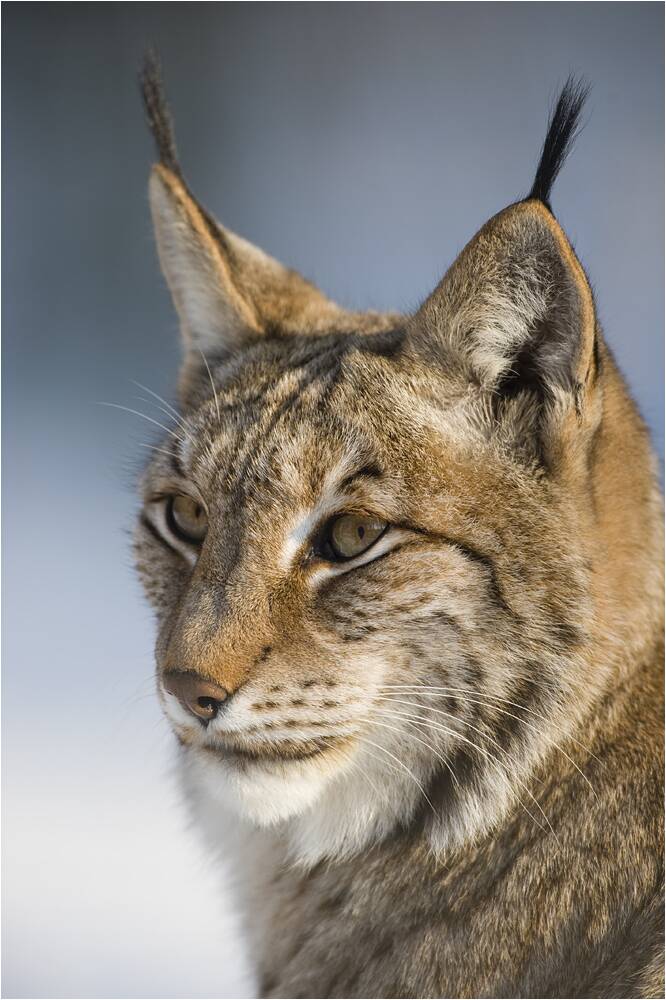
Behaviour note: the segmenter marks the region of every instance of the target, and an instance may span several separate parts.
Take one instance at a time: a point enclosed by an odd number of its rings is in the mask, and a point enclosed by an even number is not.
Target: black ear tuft
[[[533,184],[527,199],[537,199],[551,209],[549,200],[552,187],[566,159],[580,130],[580,115],[591,86],[583,79],[569,76],[560,94],[551,116],[539,163]]]
[[[143,66],[139,74],[139,82],[148,121],[156,146],[159,162],[177,176],[182,176],[178,161],[172,120],[163,92],[159,59],[154,50],[150,50],[145,54]]]

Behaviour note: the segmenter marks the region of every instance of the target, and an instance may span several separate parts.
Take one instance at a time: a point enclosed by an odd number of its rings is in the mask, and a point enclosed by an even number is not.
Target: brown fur
[[[195,202],[173,164],[156,166],[150,193],[160,254],[182,320],[186,347],[179,422],[146,471],[136,545],[139,571],[158,616],[158,676],[185,670],[223,687],[229,694],[222,711],[206,727],[158,686],[180,744],[186,792],[216,848],[227,799],[236,803],[248,868],[246,910],[264,997],[661,996],[663,621],[661,505],[647,433],[599,330],[588,281],[565,235],[545,205],[534,198],[501,211],[476,235],[420,310],[410,317],[349,314],[301,279],[218,225]],[[321,555],[316,540],[326,520],[346,512],[374,515],[391,527],[360,561],[337,565]],[[174,537],[163,512],[169,495],[190,495],[207,510],[208,533],[200,549]]]

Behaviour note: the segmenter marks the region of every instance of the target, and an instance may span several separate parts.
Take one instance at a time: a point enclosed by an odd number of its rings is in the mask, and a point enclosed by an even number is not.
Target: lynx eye
[[[167,500],[166,515],[169,528],[177,537],[191,544],[199,545],[207,534],[208,523],[207,515],[203,506],[191,497],[184,495],[174,495]]]
[[[343,514],[329,523],[327,534],[327,547],[330,551],[326,555],[334,560],[347,560],[359,556],[371,547],[381,536],[388,526],[386,522],[376,517],[352,514]]]

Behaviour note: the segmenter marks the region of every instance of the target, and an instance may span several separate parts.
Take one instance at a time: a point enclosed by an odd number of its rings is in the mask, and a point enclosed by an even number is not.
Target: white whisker
[[[161,396],[152,390],[150,388],[135,380],[130,380],[132,384],[139,388],[143,391],[147,392],[165,406],[167,407],[173,417],[180,420],[180,415],[176,408]]]
[[[500,745],[490,734],[485,732],[470,722],[456,716],[452,713],[427,705],[414,701],[406,701],[403,699],[398,700],[395,696],[381,695],[377,697],[377,701],[388,702],[395,705],[415,708],[423,712],[432,712],[436,714],[452,720],[470,729],[483,739],[489,742],[512,763],[514,763],[514,759],[505,748]],[[426,719],[423,721],[431,721]]]
[[[381,800],[381,795],[377,787],[366,772],[361,768],[359,762],[352,762],[351,767],[354,773],[358,773],[369,785],[379,801]]]
[[[491,754],[473,741],[446,727],[433,722],[421,723],[434,729],[438,729],[468,744],[485,757],[489,763],[497,772],[510,790],[510,784],[509,777],[499,761]],[[513,779],[525,792],[533,802],[543,817],[556,842],[560,845],[559,840],[545,812],[525,783],[514,774]],[[388,713],[383,713],[388,717],[410,719],[415,717],[398,713]],[[528,810],[526,810],[531,817],[544,832],[544,828]],[[519,800],[519,804],[525,809],[524,804]],[[430,746],[425,742],[423,745]],[[435,752],[434,748],[428,747]],[[400,729],[395,731],[402,732]]]
[[[97,405],[100,405],[124,411],[139,417],[153,424],[183,443],[183,438],[173,429],[137,410],[115,403],[103,401],[98,401]]]
[[[218,421],[218,424],[221,424],[221,417],[217,393],[208,362],[203,351],[199,349],[207,371],[213,393],[216,409]]]
[[[464,699],[471,704],[486,705],[492,705],[495,710],[521,723],[538,735],[543,736],[539,729],[527,721],[504,709],[498,707],[499,703],[509,704],[552,725],[552,720],[520,704],[499,696],[483,695],[478,692],[470,695],[467,689],[454,687],[437,687],[413,685],[383,685],[382,689],[391,689],[396,691],[405,690],[412,694],[417,693],[427,694],[433,697],[446,697],[448,694],[437,692],[459,693],[464,695]],[[550,744],[564,756],[578,772],[596,797],[598,797],[593,785],[578,765],[557,742],[551,739]],[[600,763],[599,758],[587,747],[571,735],[567,734],[569,739]]]
[[[375,743],[364,736],[362,737],[357,735],[356,739],[363,743],[368,744],[374,747],[384,753],[397,763],[413,780],[420,790],[435,816],[437,815],[436,811],[422,784],[418,780],[413,773],[400,759],[380,745]]]
[[[394,731],[401,735],[406,735],[415,741],[421,744],[442,761],[448,769],[455,783],[458,784],[457,778],[453,773],[449,761],[441,754],[429,743],[416,737],[411,734],[405,734],[403,730],[383,723],[379,723],[374,719],[362,719],[358,721],[367,722]],[[389,717],[388,712],[385,717]]]
[[[171,419],[175,419],[178,424],[192,445],[194,446],[195,442],[185,421],[177,414],[174,416],[171,412],[161,405],[157,405],[153,403],[152,405],[155,406],[161,412]],[[137,399],[142,402],[151,404],[151,401],[138,395]]]
[[[145,448],[154,452],[160,453],[168,456],[174,458],[178,459],[179,455],[175,452],[171,450],[163,448],[144,442],[140,442],[138,446]]]

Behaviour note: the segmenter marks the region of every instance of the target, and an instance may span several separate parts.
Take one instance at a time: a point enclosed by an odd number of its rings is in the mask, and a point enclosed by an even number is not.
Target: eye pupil
[[[358,531],[358,535],[361,540],[364,538],[365,532],[365,528],[361,526],[359,526]]]

